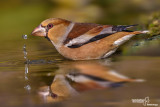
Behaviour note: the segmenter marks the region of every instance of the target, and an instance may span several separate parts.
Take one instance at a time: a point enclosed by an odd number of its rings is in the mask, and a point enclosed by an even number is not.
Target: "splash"
[[[24,44],[23,47],[24,59],[26,60],[25,63],[26,61],[25,66],[25,77],[24,75],[25,79],[26,83],[27,82],[25,86],[23,87],[28,91],[26,92],[30,92],[31,88],[31,87],[28,82],[29,80],[28,76],[29,68],[28,70],[29,66],[29,60],[27,56],[26,44]],[[27,39],[27,35],[22,35],[22,38],[26,40]]]

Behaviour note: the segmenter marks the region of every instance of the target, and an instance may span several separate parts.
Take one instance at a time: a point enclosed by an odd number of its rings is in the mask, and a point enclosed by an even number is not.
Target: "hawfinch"
[[[136,25],[119,25],[115,26],[111,25],[104,25],[88,23],[78,23],[58,18],[49,18],[51,19],[44,20],[38,27],[33,30],[32,35],[37,36],[41,36],[45,37],[52,42],[52,43],[60,54],[69,59],[76,60],[83,60],[98,59],[105,58],[109,56],[115,52],[119,46],[128,40],[133,36],[137,34],[146,33],[148,32],[146,31],[130,31],[126,29]]]

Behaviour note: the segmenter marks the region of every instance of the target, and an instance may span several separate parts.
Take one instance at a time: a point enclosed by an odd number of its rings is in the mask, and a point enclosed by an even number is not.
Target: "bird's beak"
[[[38,36],[46,36],[46,29],[40,25],[34,29],[31,34],[31,35]]]

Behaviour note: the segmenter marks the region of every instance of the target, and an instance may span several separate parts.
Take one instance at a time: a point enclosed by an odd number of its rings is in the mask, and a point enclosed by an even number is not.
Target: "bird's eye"
[[[53,24],[48,24],[47,27],[49,29],[53,27]]]

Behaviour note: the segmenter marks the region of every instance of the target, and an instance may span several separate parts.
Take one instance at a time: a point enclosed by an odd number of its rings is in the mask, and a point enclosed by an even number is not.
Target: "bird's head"
[[[67,30],[67,28],[71,22],[67,20],[58,18],[49,18],[51,19],[47,19],[42,22],[41,23],[40,25],[33,30],[31,34],[35,36],[39,36],[46,37],[55,43],[55,44],[61,40],[59,39],[63,39],[61,37],[64,35]]]

